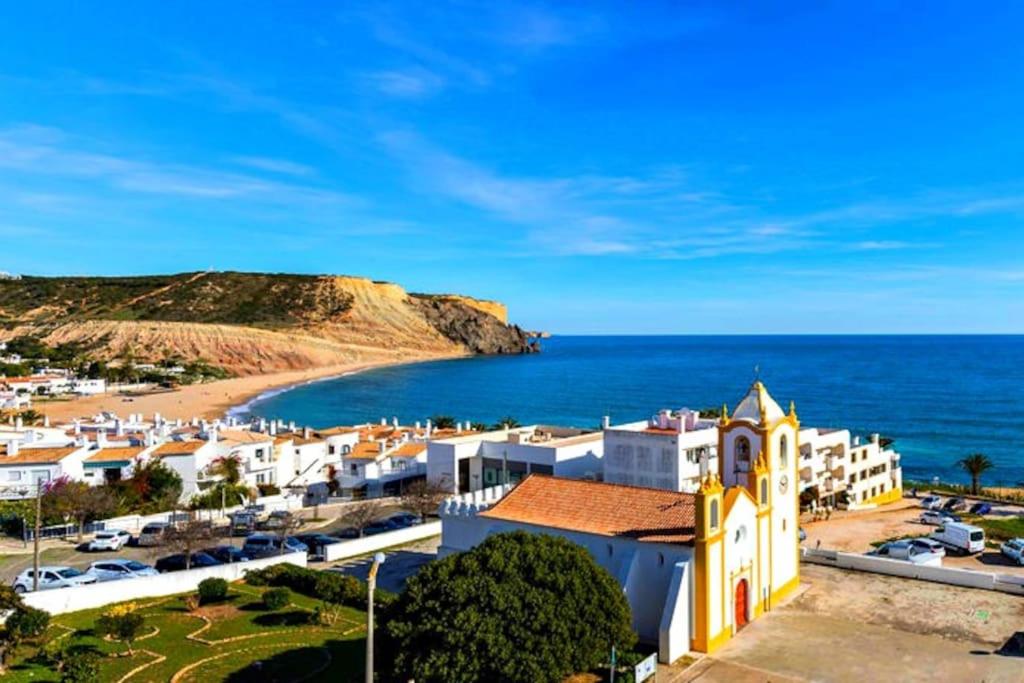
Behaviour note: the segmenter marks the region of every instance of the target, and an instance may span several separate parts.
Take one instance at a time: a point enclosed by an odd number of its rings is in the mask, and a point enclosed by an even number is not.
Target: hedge
[[[333,603],[366,610],[367,604],[367,585],[354,577],[330,571],[321,571],[288,564],[278,564],[259,570],[250,570],[245,576],[246,583],[255,586],[267,586],[288,588],[299,594]],[[375,606],[382,607],[393,602],[396,595],[378,588],[375,592]]]

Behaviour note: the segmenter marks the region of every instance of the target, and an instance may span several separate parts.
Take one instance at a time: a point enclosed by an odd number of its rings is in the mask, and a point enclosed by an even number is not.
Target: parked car
[[[256,559],[280,554],[282,541],[280,536],[265,534],[251,534],[246,540],[241,551],[251,558]],[[285,552],[298,552],[309,553],[309,547],[291,535],[285,538]]]
[[[389,519],[382,519],[370,523],[370,524],[363,528],[363,535],[368,536],[375,535],[400,528],[398,524]]]
[[[341,539],[321,533],[309,533],[305,534],[298,534],[295,538],[306,545],[309,549],[309,555],[315,559],[324,559],[324,547],[341,542]]]
[[[203,552],[213,557],[222,563],[228,564],[247,561],[251,559],[243,550],[231,545],[220,545],[203,549]]]
[[[340,530],[334,531],[333,535],[341,539],[351,539],[360,537],[360,533],[358,529],[354,527],[347,527]]]
[[[289,511],[277,510],[271,513],[264,522],[258,525],[260,529],[271,530],[277,530],[286,528],[291,525],[292,515]]]
[[[942,499],[939,496],[931,495],[921,499],[920,505],[927,510],[932,510],[941,507],[942,503]]]
[[[257,516],[251,512],[237,512],[230,515],[230,534],[233,536],[245,536],[255,531],[257,524]]]
[[[185,570],[186,568],[185,554],[180,553],[159,558],[155,565],[156,570],[161,573]],[[191,554],[189,569],[222,565],[223,563],[205,552],[196,552]]]
[[[947,499],[946,501],[942,506],[942,510],[950,512],[967,510],[967,502],[962,498],[958,497]]]
[[[1013,538],[1003,543],[1000,547],[1001,554],[1019,565],[1024,566],[1024,538]]]
[[[899,540],[886,543],[870,553],[870,555],[909,562],[919,565],[927,565],[936,566],[941,565],[943,554],[941,555],[919,546],[908,540]]]
[[[977,502],[970,507],[969,513],[975,515],[983,516],[992,513],[992,505],[988,503],[982,502]]]
[[[982,552],[985,546],[984,532],[981,528],[959,522],[946,522],[930,534],[931,538],[941,543],[949,550],[962,554],[972,554]]]
[[[137,543],[140,547],[154,547],[162,544],[169,524],[165,522],[152,522],[145,525],[139,535]]]
[[[925,537],[923,538],[918,538],[906,539],[913,545],[924,550],[938,554],[941,556],[945,556],[945,546],[933,539]]]
[[[940,525],[944,523],[954,521],[953,516],[945,512],[937,510],[927,510],[920,516],[919,521],[924,524],[935,525]]]
[[[805,531],[802,527],[798,527],[798,538],[800,542],[806,541],[807,535]]]
[[[87,548],[90,552],[101,551],[116,551],[129,544],[132,537],[130,533],[124,530],[118,529],[111,529],[96,532],[95,536],[88,544]]]
[[[418,515],[408,512],[399,512],[388,517],[387,519],[395,523],[398,527],[403,528],[410,527],[416,525],[422,524],[423,520]]]
[[[114,558],[114,559],[93,562],[85,572],[95,576],[99,582],[157,575],[157,570],[150,566],[134,560]]]
[[[76,569],[65,566],[41,566],[39,570],[39,590],[46,590],[90,584],[97,582],[97,577],[82,572]],[[13,582],[13,587],[16,593],[23,593],[32,591],[34,573],[32,569],[27,569],[19,574]]]

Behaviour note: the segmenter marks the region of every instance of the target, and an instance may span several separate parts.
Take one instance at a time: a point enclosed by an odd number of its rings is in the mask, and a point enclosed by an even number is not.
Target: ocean
[[[491,423],[506,415],[527,423],[597,427],[605,414],[615,423],[643,419],[663,408],[735,406],[757,375],[784,410],[793,399],[804,426],[844,427],[864,437],[875,431],[893,439],[902,457],[905,478],[967,481],[954,463],[969,452],[984,452],[996,465],[983,480],[988,485],[1024,482],[1024,453],[1018,440],[1024,435],[1024,336],[556,336],[543,342],[544,351],[537,355],[480,357],[385,368],[300,386],[255,400],[240,411],[317,427],[398,418],[405,424],[441,414],[459,419]]]

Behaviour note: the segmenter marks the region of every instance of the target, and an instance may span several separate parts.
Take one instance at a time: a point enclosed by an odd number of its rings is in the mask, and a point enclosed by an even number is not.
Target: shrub
[[[333,626],[341,619],[341,605],[326,603],[321,603],[315,607],[309,616],[309,623],[313,625],[329,627]]]
[[[137,611],[134,603],[127,603],[119,605],[115,605],[106,612],[97,620],[96,627],[97,633],[125,642],[129,656],[133,654],[132,644],[142,632],[145,622],[145,617]]]
[[[429,564],[408,580],[405,590],[382,616],[382,647],[391,668],[389,680],[414,680],[423,683],[463,680],[519,682],[559,682],[574,673],[602,667],[612,646],[625,653],[635,642],[629,606],[617,581],[583,548],[561,537],[517,532],[491,536],[476,548]]]
[[[70,651],[64,660],[61,670],[61,683],[99,683],[99,655],[95,652],[80,649]]]
[[[211,577],[200,582],[198,586],[198,593],[200,604],[207,604],[224,600],[227,596],[229,584],[225,579]]]
[[[200,597],[196,594],[190,594],[183,596],[183,602],[186,610],[191,613],[196,611],[200,606]]]
[[[260,570],[249,571],[245,577],[248,584],[255,586],[283,587],[305,596],[317,598],[329,603],[365,609],[367,601],[367,585],[354,577],[334,572],[319,571],[288,564],[279,564]],[[375,593],[375,604],[381,607],[394,601],[395,595],[379,589]]]
[[[27,640],[36,638],[42,635],[49,626],[50,614],[40,609],[24,606],[12,613],[7,619],[5,623],[7,630],[15,635],[18,640]]]
[[[272,588],[263,592],[262,597],[262,601],[265,608],[272,611],[276,611],[285,607],[290,603],[291,597],[290,591],[286,588]]]

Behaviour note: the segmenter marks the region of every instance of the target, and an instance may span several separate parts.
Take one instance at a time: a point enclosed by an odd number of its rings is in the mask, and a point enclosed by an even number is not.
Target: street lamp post
[[[374,594],[376,586],[376,578],[380,565],[386,560],[383,552],[378,552],[374,555],[368,578],[367,624],[366,659],[366,666],[365,683],[374,683],[374,656],[373,652],[374,632]]]

